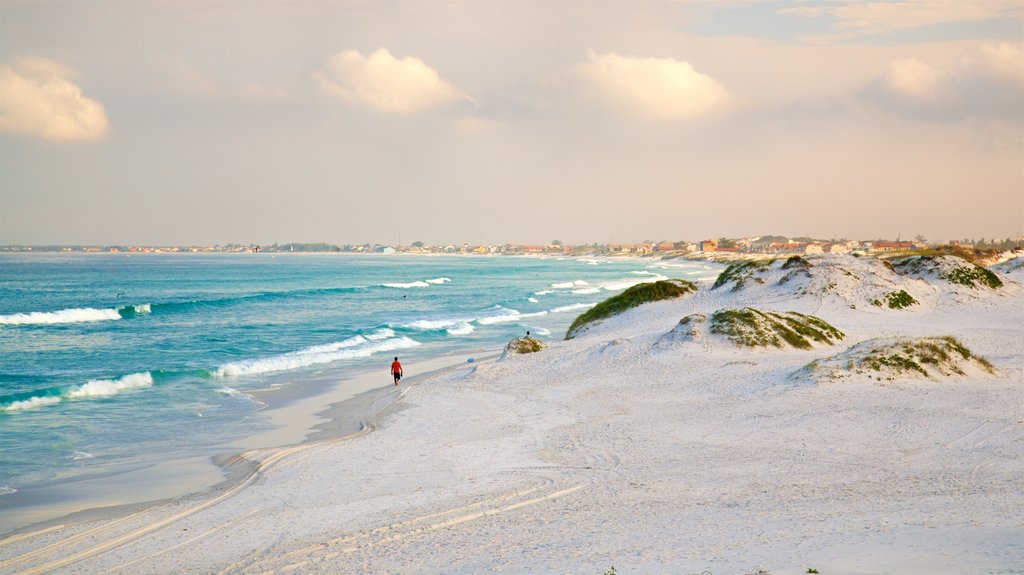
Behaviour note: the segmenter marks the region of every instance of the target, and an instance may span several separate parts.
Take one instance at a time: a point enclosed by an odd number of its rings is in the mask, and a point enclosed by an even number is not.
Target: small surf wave
[[[21,400],[17,400],[0,407],[0,411],[10,412],[28,410],[42,407],[62,402],[61,396],[36,396]]]
[[[17,489],[10,487],[6,485],[0,485],[0,496],[12,494],[17,492]]]
[[[550,289],[546,290],[544,290],[536,292],[534,292],[534,295],[546,295],[550,294],[555,293],[555,291]]]
[[[92,459],[96,456],[90,453],[82,451],[74,451],[69,457],[70,459],[75,461]]]
[[[144,313],[149,313],[151,309],[149,303],[139,305],[131,305],[118,308],[72,308],[49,312],[38,311],[5,315],[0,315],[0,325],[41,325],[92,322],[116,320]]]
[[[233,377],[293,370],[340,360],[366,357],[382,352],[419,346],[419,342],[405,336],[393,338],[370,340],[362,336],[356,336],[345,341],[305,348],[292,352],[274,356],[224,364],[211,374],[215,377]]]
[[[585,288],[573,290],[572,291],[573,294],[586,295],[600,293],[600,288],[591,287],[589,288]]]
[[[530,297],[526,300],[532,303],[540,303],[538,302],[540,301],[533,297]]]
[[[429,279],[425,280],[426,283],[431,284],[440,284],[447,283],[453,281],[449,278],[445,277],[439,277],[441,278]]]
[[[66,400],[76,400],[109,397],[126,391],[151,387],[154,382],[153,375],[149,372],[144,372],[126,375],[122,377],[113,379],[101,379],[89,380],[87,383],[75,386],[45,389],[27,393],[0,397],[0,412],[12,412],[30,410],[60,403]]]
[[[559,313],[578,310],[584,309],[588,309],[597,305],[597,303],[577,303],[563,306],[562,306],[549,310],[553,313]]]
[[[474,326],[467,322],[463,322],[453,327],[451,327],[446,330],[448,334],[455,335],[467,335],[471,333],[475,330]]]
[[[428,287],[431,285],[426,282],[422,281],[413,281],[415,282],[403,283],[390,283],[380,284],[384,287],[406,289],[421,287]]]
[[[591,285],[587,281],[583,280],[575,280],[575,281],[552,283],[551,287],[555,289],[570,289],[575,287]]]
[[[607,291],[616,291],[623,290],[638,284],[669,279],[667,277],[659,274],[651,274],[653,275],[637,278],[626,278],[622,280],[608,282],[601,285],[601,288]]]
[[[473,321],[470,319],[442,319],[438,320],[418,320],[404,325],[404,327],[424,331],[429,331],[446,329],[466,322]]]
[[[127,375],[118,379],[102,380],[92,380],[76,388],[71,389],[65,396],[70,399],[112,396],[127,390],[145,388],[153,386],[153,376],[148,372]]]

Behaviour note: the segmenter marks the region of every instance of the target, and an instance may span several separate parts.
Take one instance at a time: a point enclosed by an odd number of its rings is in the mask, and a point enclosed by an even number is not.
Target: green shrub
[[[900,309],[920,303],[904,290],[900,290],[895,292],[890,292],[885,295],[888,303],[888,307],[892,309]]]
[[[975,265],[972,267],[956,267],[945,275],[945,279],[952,283],[974,288],[976,282],[994,289],[1002,287],[1003,283],[994,273],[987,269]]]
[[[710,332],[727,336],[729,340],[738,345],[750,347],[784,347],[784,343],[799,349],[811,349],[812,342],[832,344],[834,340],[843,339],[844,334],[820,318],[793,312],[780,313],[769,311],[763,311],[748,307],[739,309],[725,309],[715,312],[711,318]]]
[[[655,282],[638,284],[627,289],[622,293],[607,299],[579,316],[571,325],[567,331],[565,339],[571,339],[577,335],[578,330],[589,323],[616,315],[641,304],[680,297],[698,291],[695,283],[684,280],[660,280]]]
[[[751,278],[758,272],[768,268],[775,260],[769,259],[767,260],[758,260],[737,262],[729,265],[719,276],[711,289],[716,289],[731,281],[735,281],[733,292],[743,288],[746,280]]]

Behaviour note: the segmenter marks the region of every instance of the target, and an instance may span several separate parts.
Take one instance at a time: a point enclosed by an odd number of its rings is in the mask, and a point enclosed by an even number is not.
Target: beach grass
[[[681,297],[697,291],[697,286],[693,282],[675,279],[638,284],[629,288],[622,293],[607,299],[582,314],[572,323],[567,331],[565,339],[569,340],[576,336],[581,328],[596,321],[616,315],[645,303]]]

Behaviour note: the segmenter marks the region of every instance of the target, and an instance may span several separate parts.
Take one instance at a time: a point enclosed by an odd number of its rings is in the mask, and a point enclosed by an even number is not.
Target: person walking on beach
[[[393,362],[391,365],[391,372],[394,378],[394,383],[397,387],[399,381],[402,377],[403,373],[402,367],[397,357],[395,357]]]

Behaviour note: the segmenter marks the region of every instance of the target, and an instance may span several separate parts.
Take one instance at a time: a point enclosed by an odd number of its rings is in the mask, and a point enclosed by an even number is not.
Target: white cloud
[[[889,92],[905,98],[921,102],[934,102],[946,99],[955,89],[955,83],[950,74],[929,65],[915,58],[904,58],[890,61],[882,78],[882,85]]]
[[[868,90],[869,96],[887,108],[909,115],[953,118],[969,115],[1021,115],[1024,107],[1024,54],[1019,47],[1006,44],[986,44],[975,48],[945,69],[927,64],[916,58],[891,59],[886,70]]]
[[[656,118],[692,118],[706,115],[724,108],[730,100],[727,90],[712,77],[698,72],[688,62],[669,58],[640,58],[624,56],[613,53],[601,55],[590,51],[586,61],[575,66],[577,75],[601,94],[638,114]]]
[[[104,108],[99,102],[83,96],[80,87],[68,79],[72,72],[59,64],[43,58],[26,58],[13,66],[5,64],[0,65],[0,131],[24,134],[35,137],[57,140],[96,139],[108,133],[109,125]]]
[[[362,103],[383,113],[396,114],[408,114],[461,101],[471,101],[468,97],[440,77],[437,71],[431,68],[418,58],[410,57],[399,59],[391,55],[388,50],[381,48],[365,56],[357,51],[345,51],[330,58],[327,69],[316,74],[317,79],[324,90],[347,101]]]

